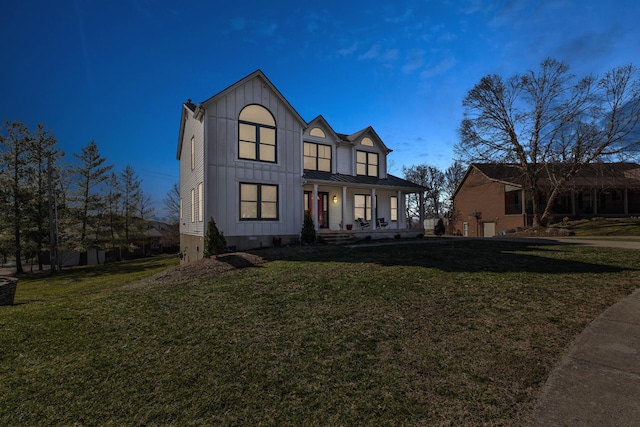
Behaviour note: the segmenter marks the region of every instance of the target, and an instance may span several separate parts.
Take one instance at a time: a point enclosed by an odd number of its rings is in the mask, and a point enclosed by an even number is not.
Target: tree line
[[[149,196],[145,195],[141,187],[141,181],[132,167],[128,165],[119,173],[100,153],[96,142],[92,141],[82,148],[80,153],[73,153],[73,162],[67,162],[55,136],[40,123],[32,131],[21,121],[5,121],[0,134],[0,224],[0,254],[5,262],[11,254],[15,259],[17,273],[24,273],[23,260],[37,260],[39,270],[47,260],[54,272],[60,267],[59,251],[77,251],[82,252],[107,250],[118,259],[124,258],[135,249],[136,243],[144,241],[147,221],[151,219],[155,213]]]

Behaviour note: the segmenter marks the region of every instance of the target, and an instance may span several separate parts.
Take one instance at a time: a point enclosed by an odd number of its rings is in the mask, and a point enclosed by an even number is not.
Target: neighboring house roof
[[[577,188],[640,188],[640,165],[633,163],[593,163],[585,166],[563,186]],[[520,166],[515,164],[483,163],[472,163],[455,192],[454,197],[463,184],[470,172],[474,169],[480,172],[490,180],[518,187],[524,186],[524,175]],[[559,172],[570,167],[570,165],[557,163],[557,164],[548,165],[549,169]],[[551,181],[549,174],[544,174],[540,179],[547,182]]]
[[[351,184],[357,184],[369,187],[381,187],[402,189],[406,190],[409,189],[415,192],[426,191],[425,187],[392,175],[387,174],[387,178],[381,178],[365,176],[356,176],[317,171],[305,171],[303,177],[308,182],[329,183],[334,184],[338,183]]]

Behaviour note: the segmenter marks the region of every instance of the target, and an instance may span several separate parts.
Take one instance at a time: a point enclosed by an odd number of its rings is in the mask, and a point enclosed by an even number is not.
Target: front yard
[[[363,248],[321,247],[273,248],[244,257],[237,253],[220,258],[218,268],[200,262],[201,279],[180,271],[138,282],[175,264],[175,260],[159,259],[67,271],[56,277],[37,275],[21,278],[14,306],[0,308],[0,425],[297,425],[521,425],[526,423],[542,383],[574,338],[597,314],[638,287],[640,261],[637,251],[484,240],[446,240]]]

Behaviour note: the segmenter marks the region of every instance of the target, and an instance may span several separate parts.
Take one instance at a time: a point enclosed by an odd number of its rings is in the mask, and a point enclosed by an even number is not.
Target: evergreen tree
[[[30,186],[32,190],[32,197],[29,204],[27,214],[30,226],[28,236],[33,241],[35,254],[38,258],[39,270],[43,270],[42,254],[45,250],[45,244],[49,243],[50,235],[49,226],[54,224],[53,215],[53,199],[53,194],[59,175],[57,163],[64,154],[56,148],[57,140],[42,124],[38,124],[35,134],[29,139],[27,157],[32,172],[30,176]]]
[[[133,238],[136,237],[137,231],[135,218],[142,195],[141,188],[141,183],[133,168],[128,164],[119,177],[120,191],[122,195],[122,210],[124,229],[124,240],[126,245],[131,245]]]
[[[26,226],[26,218],[25,214],[30,196],[27,183],[31,172],[27,155],[31,137],[31,133],[25,124],[21,122],[12,122],[6,121],[4,127],[5,135],[0,134],[0,180],[3,184],[0,188],[2,209],[5,226],[12,230],[12,248],[14,252],[16,264],[16,270],[18,274],[24,273],[22,261],[23,232]]]
[[[301,233],[301,238],[302,242],[307,244],[314,243],[316,239],[316,232],[312,217],[310,213],[306,211],[304,218],[303,227]]]
[[[442,218],[439,218],[437,223],[435,227],[434,228],[434,234],[439,237],[443,235],[445,232],[445,228],[444,223]]]
[[[79,163],[73,168],[73,172],[77,180],[74,200],[76,207],[75,211],[77,220],[81,223],[80,243],[80,247],[83,251],[88,249],[89,243],[87,236],[89,232],[96,231],[101,227],[95,222],[102,219],[98,214],[104,210],[104,200],[101,194],[100,187],[109,177],[108,173],[113,167],[113,165],[105,165],[106,159],[100,155],[97,145],[93,140],[87,146],[83,147],[80,155],[74,154]],[[94,232],[93,243],[98,243],[98,236]]]
[[[219,231],[215,222],[213,218],[211,218],[208,223],[206,232],[205,237],[204,252],[204,256],[208,258],[214,255],[223,254],[226,250],[227,244],[223,234]]]

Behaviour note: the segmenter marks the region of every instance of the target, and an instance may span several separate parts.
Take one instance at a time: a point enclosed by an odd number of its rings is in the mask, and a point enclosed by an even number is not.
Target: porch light
[[[337,202],[337,195],[334,194],[333,199],[333,203],[336,204]]]

